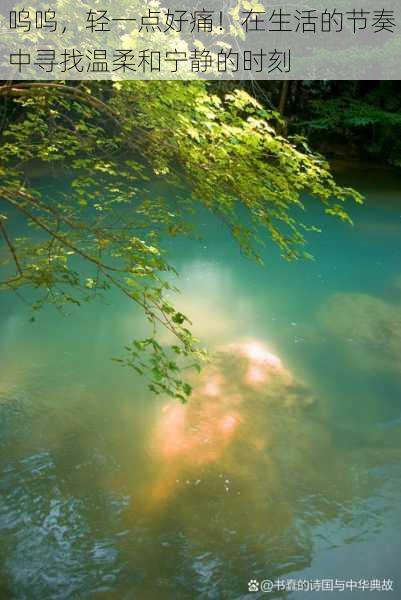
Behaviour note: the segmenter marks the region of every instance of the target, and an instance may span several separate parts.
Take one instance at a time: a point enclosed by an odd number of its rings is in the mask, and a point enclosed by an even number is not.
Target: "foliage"
[[[329,102],[324,103],[316,101],[311,105],[317,117],[308,121],[308,126],[312,129],[326,129],[335,128],[342,129],[364,127],[372,125],[380,125],[401,127],[401,113],[394,113],[370,104],[365,101],[359,101],[355,99],[336,98]]]
[[[326,143],[341,141],[348,145],[352,144],[362,158],[374,158],[396,166],[401,166],[401,146],[400,142],[401,124],[401,103],[399,82],[383,81],[381,82],[301,82],[297,90],[297,102],[293,115],[293,123],[296,129],[303,132],[318,145],[324,131]]]
[[[0,173],[0,228],[7,251],[0,256],[3,275],[0,288],[21,293],[25,288],[36,291],[32,306],[34,312],[50,302],[61,310],[95,298],[112,287],[139,305],[149,323],[150,335],[127,346],[127,357],[117,360],[150,378],[150,388],[185,400],[192,391],[181,375],[183,367],[198,367],[205,355],[192,335],[188,318],[175,309],[170,297],[175,290],[168,281],[175,272],[162,245],[168,236],[185,235],[192,231],[196,206],[203,206],[224,221],[245,254],[261,262],[260,247],[267,235],[274,240],[287,260],[305,256],[304,225],[295,219],[292,208],[305,208],[305,201],[312,196],[321,201],[327,213],[349,220],[342,203],[349,198],[361,202],[357,192],[337,185],[322,157],[312,154],[302,138],[285,139],[280,133],[280,115],[265,108],[243,89],[217,94],[204,82],[132,82],[118,83],[9,83],[0,87],[3,110]],[[38,161],[55,175],[45,187],[30,175]],[[160,328],[167,328],[176,339],[171,346],[162,346],[159,341]],[[11,235],[17,220],[27,225],[25,236]],[[62,170],[68,174],[61,186],[58,177]]]

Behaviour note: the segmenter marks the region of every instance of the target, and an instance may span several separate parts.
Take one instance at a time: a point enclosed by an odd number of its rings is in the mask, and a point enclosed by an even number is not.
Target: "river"
[[[323,216],[313,203],[306,217],[321,227],[322,233],[308,235],[315,261],[284,262],[272,246],[267,245],[264,269],[243,258],[227,232],[214,217],[201,215],[201,242],[175,239],[168,243],[172,261],[180,273],[178,305],[194,320],[195,331],[216,357],[194,383],[194,397],[186,408],[149,394],[140,378],[112,361],[126,343],[141,334],[140,316],[126,300],[113,292],[102,301],[84,306],[65,319],[49,307],[31,324],[26,305],[10,294],[0,299],[0,598],[28,599],[101,598],[117,600],[243,599],[264,597],[321,598],[324,592],[274,590],[266,595],[247,590],[249,580],[297,581],[333,580],[339,593],[342,581],[392,580],[393,592],[344,588],[340,597],[401,598],[401,178],[390,171],[355,171],[339,173],[342,181],[365,194],[366,205],[349,207],[354,227]]]

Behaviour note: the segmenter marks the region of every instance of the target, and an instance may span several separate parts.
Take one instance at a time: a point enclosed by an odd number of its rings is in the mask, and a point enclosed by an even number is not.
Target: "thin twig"
[[[23,273],[20,263],[15,249],[8,235],[5,227],[1,219],[0,220],[0,229],[4,238],[5,241],[9,249],[14,261],[18,272],[21,277]]]

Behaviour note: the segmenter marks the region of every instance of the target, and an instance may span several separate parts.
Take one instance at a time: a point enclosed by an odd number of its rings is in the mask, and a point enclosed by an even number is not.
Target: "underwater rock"
[[[240,445],[249,447],[252,451],[263,452],[271,443],[272,432],[263,427],[255,427],[255,421],[260,424],[260,414],[269,415],[268,410],[289,412],[307,407],[313,400],[303,384],[297,380],[277,356],[260,342],[238,342],[219,348],[212,363],[204,369],[194,385],[194,392],[187,404],[180,404],[176,401],[170,401],[162,407],[159,417],[151,434],[151,450],[154,460],[159,463],[159,474],[149,495],[155,501],[166,500],[172,492],[177,480],[183,479],[190,472],[196,479],[201,469],[214,465]]]
[[[319,312],[319,323],[330,336],[343,342],[347,353],[357,361],[359,366],[370,368],[372,364],[391,369],[400,370],[401,338],[401,306],[367,294],[349,293],[337,293],[332,296]]]

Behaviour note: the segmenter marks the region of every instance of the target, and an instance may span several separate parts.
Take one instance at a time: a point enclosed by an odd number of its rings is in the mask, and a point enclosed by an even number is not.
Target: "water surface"
[[[321,226],[322,234],[309,237],[316,260],[289,264],[281,260],[273,247],[267,246],[265,270],[244,259],[221,224],[213,218],[201,215],[202,242],[174,240],[168,248],[181,275],[179,305],[194,320],[196,332],[216,354],[214,362],[196,379],[194,397],[187,408],[149,395],[142,381],[111,361],[125,343],[144,332],[139,314],[125,299],[112,292],[106,301],[83,307],[64,319],[49,307],[31,324],[26,306],[10,295],[0,298],[0,582],[1,597],[28,599],[96,598],[153,600],[243,598],[259,596],[248,592],[248,579],[393,579],[396,591],[388,596],[400,597],[401,449],[401,180],[389,172],[373,172],[369,178],[365,173],[343,173],[341,177],[366,195],[366,206],[350,208],[356,224],[353,228],[321,216],[318,207],[312,206],[307,218]],[[311,597],[295,591],[288,598]],[[261,597],[286,596],[275,592]],[[383,595],[369,591],[371,599]]]

